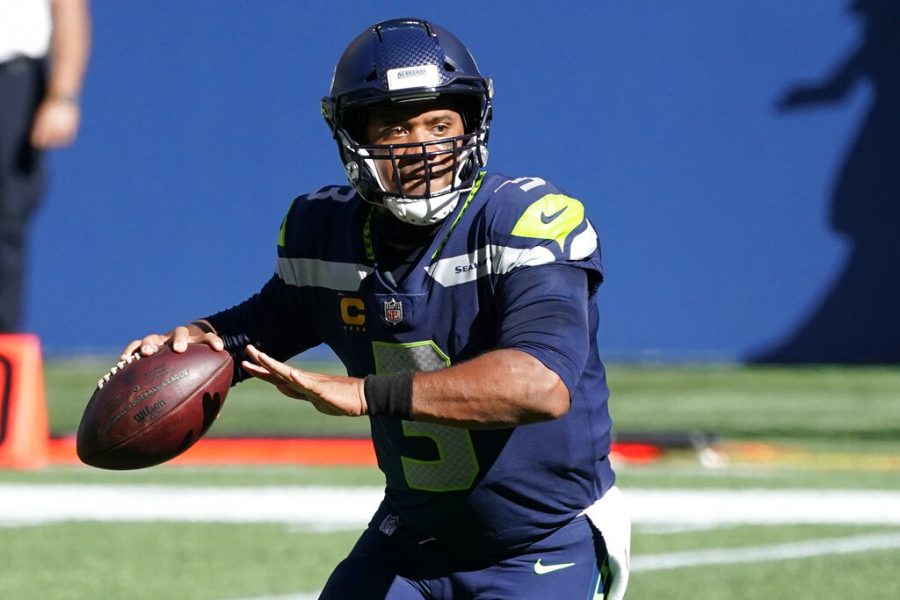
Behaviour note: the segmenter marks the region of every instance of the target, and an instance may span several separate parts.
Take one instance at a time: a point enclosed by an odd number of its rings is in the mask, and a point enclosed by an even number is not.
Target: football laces
[[[97,386],[98,389],[102,389],[105,384],[108,383],[113,376],[127,365],[129,365],[141,358],[141,353],[135,353],[118,362],[105,374],[99,379]]]

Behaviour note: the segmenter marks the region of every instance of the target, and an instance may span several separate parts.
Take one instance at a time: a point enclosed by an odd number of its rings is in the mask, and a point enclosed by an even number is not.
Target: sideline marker
[[[48,451],[49,429],[39,337],[32,334],[0,334],[0,468],[30,469],[45,466],[49,461]]]

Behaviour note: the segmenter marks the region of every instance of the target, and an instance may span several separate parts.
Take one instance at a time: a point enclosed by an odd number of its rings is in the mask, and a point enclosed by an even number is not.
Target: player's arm
[[[502,349],[487,353],[477,358],[440,371],[416,373],[413,379],[412,394],[412,420],[465,427],[471,429],[505,427],[550,420],[561,417],[568,411],[570,404],[569,392],[559,375],[531,355],[517,349]]]
[[[246,371],[271,383],[288,396],[312,402],[317,409],[327,414],[354,416],[375,414],[469,428],[497,428],[550,420],[568,412],[570,395],[586,358],[588,343],[588,277],[582,269],[564,265],[548,265],[518,270],[503,283],[502,295],[510,300],[500,306],[504,312],[498,349],[442,370],[360,378],[312,373],[290,367],[251,347],[247,353],[254,362],[243,364]]]
[[[162,345],[171,345],[175,352],[183,352],[190,343],[204,343],[218,351],[229,351],[237,365],[247,358],[244,352],[247,345],[252,344],[264,349],[271,355],[283,360],[319,343],[311,335],[292,307],[292,291],[279,276],[273,276],[260,291],[238,305],[186,325],[179,326],[164,334],[151,334],[128,344],[122,354],[123,359],[136,351],[145,355],[154,354]],[[238,367],[235,371],[235,382],[246,379],[249,375]]]
[[[80,119],[79,96],[87,65],[90,48],[91,29],[89,9],[87,0],[54,0],[51,4],[53,27],[50,49],[50,70],[46,95],[37,110],[32,128],[31,137],[32,144],[37,147],[54,147],[68,145],[76,136]]]
[[[551,420],[563,415],[569,410],[571,390],[576,385],[587,356],[588,341],[588,282],[586,272],[577,266],[555,263],[543,266],[519,268],[501,278],[496,291],[495,306],[499,322],[498,343],[499,349],[441,371],[417,373],[414,378],[412,396],[413,419],[475,428],[502,427]]]
[[[401,373],[385,383],[384,397],[377,397],[378,387],[369,384],[378,377],[373,375],[366,379],[310,372],[288,366],[251,346],[246,350],[251,361],[245,361],[242,366],[246,372],[270,383],[289,397],[309,401],[321,413],[339,416],[362,416],[368,414],[380,414],[413,420],[477,429],[506,427],[554,419],[565,414],[569,407],[569,393],[557,374],[526,353],[510,349],[493,351],[472,360],[435,372]]]

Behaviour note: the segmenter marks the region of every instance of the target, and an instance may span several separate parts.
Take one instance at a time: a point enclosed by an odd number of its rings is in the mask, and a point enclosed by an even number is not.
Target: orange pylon
[[[32,334],[0,334],[0,468],[29,469],[43,466],[48,463],[48,449],[49,429],[39,337]]]

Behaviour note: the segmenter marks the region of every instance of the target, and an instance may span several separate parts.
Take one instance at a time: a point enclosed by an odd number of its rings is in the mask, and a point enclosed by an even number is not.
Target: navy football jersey
[[[598,318],[595,295],[602,276],[597,235],[584,213],[583,205],[543,179],[481,173],[474,188],[436,230],[429,247],[417,255],[398,281],[379,268],[372,232],[373,206],[362,201],[350,187],[331,186],[296,199],[281,226],[276,276],[288,292],[282,313],[293,320],[279,335],[294,335],[292,352],[323,343],[332,348],[352,376],[441,369],[498,348],[514,348],[527,352],[557,373],[570,391],[571,407],[566,416],[552,421],[500,429],[476,430],[384,417],[369,417],[378,463],[386,478],[386,497],[376,520],[390,513],[424,538],[431,537],[452,548],[487,554],[519,549],[564,525],[605,493],[615,479],[608,461],[611,424],[607,408],[608,388],[596,344]],[[549,319],[543,329],[539,309],[548,297],[563,301],[575,318],[564,321]],[[582,288],[568,284],[575,272]],[[502,375],[493,384],[504,386]]]

